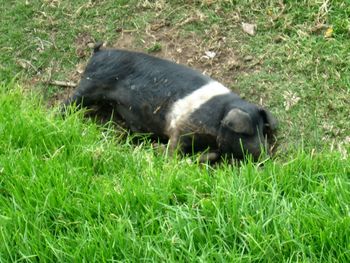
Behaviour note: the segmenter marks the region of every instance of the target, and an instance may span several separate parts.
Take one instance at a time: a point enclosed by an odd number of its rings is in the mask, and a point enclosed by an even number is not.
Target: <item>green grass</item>
[[[1,86],[10,92],[1,92],[0,101],[0,162],[1,166],[0,197],[1,212],[0,217],[0,258],[2,262],[27,261],[45,261],[56,262],[125,260],[130,261],[258,261],[306,261],[345,262],[350,259],[350,219],[349,215],[350,191],[349,182],[350,164],[342,160],[340,154],[327,152],[314,156],[301,150],[287,163],[269,160],[261,168],[249,162],[238,167],[223,165],[217,167],[199,166],[186,160],[167,159],[156,154],[147,143],[136,146],[129,143],[127,139],[118,139],[113,129],[99,126],[88,120],[83,120],[80,113],[74,114],[64,120],[45,109],[36,96],[25,94],[18,88]]]
[[[215,262],[350,262],[350,164],[349,160],[350,124],[350,41],[349,23],[350,5],[345,1],[282,1],[237,0],[233,1],[90,1],[1,1],[0,40],[0,262],[78,262],[82,261]],[[261,102],[275,114],[280,122],[278,151],[274,159],[265,161],[263,167],[249,162],[236,166],[223,164],[215,167],[197,164],[196,160],[166,158],[154,151],[147,139],[136,145],[132,143],[132,137],[121,134],[108,125],[102,126],[83,118],[83,112],[76,112],[64,120],[56,115],[57,108],[48,108],[47,100],[66,91],[46,84],[46,80],[71,80],[79,64],[85,63],[91,51],[86,45],[77,43],[82,36],[93,41],[103,40],[112,45],[122,35],[121,29],[133,32],[135,37],[129,48],[155,52],[165,49],[164,41],[147,40],[146,28],[163,22],[181,39],[193,32],[206,43],[220,41],[222,50],[232,48],[240,59],[250,55],[253,60],[225,73],[227,83],[244,98],[257,103]],[[257,23],[257,33],[253,38],[242,32],[241,22]],[[332,26],[332,38],[325,38],[325,33]],[[192,17],[191,22],[180,24]]]

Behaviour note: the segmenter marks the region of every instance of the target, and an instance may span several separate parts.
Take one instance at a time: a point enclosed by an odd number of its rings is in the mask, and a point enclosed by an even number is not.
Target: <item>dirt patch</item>
[[[145,34],[141,35],[131,32],[121,32],[121,37],[115,42],[110,45],[116,48],[121,48],[151,53],[153,55],[171,60],[177,63],[184,64],[196,69],[230,87],[235,80],[238,73],[243,70],[247,70],[246,60],[242,59],[235,50],[228,45],[226,37],[222,36],[215,27],[209,31],[205,32],[205,36],[211,36],[204,38],[193,32],[182,35],[179,31],[175,30],[165,24],[156,23],[149,26],[146,30]]]
[[[79,58],[83,58],[90,55],[90,49],[94,46],[95,40],[89,33],[84,32],[84,33],[79,34],[75,40],[76,54]]]
[[[131,31],[119,29],[120,36],[114,43],[104,43],[108,47],[112,47],[143,52],[147,52],[155,56],[161,57],[178,63],[187,65],[215,79],[239,93],[239,90],[235,88],[236,79],[239,74],[247,73],[253,70],[259,70],[259,62],[250,56],[242,57],[234,47],[237,44],[227,38],[220,28],[216,26],[204,31],[202,35],[192,32],[184,32],[178,29],[179,25],[171,27],[165,20],[159,20],[149,25],[142,34],[138,31]],[[93,38],[87,33],[82,33],[75,39],[76,55],[84,60],[76,65],[76,69],[68,76],[67,81],[78,83],[86,65],[88,58],[92,52],[92,48],[95,42]],[[65,88],[53,95],[49,103],[50,105],[57,104],[57,101],[61,101],[68,97],[72,92],[73,88]],[[190,23],[190,20],[186,20],[181,24]]]

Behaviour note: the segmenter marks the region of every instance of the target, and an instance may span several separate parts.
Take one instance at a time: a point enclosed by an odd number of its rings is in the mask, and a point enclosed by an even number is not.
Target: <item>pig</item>
[[[79,107],[90,108],[96,106],[106,109],[117,116],[132,133],[148,133],[162,141],[168,142],[168,150],[171,155],[177,152],[184,154],[191,154],[195,152],[202,152],[201,161],[215,162],[222,158],[230,158],[242,161],[248,153],[256,161],[263,152],[268,152],[267,142],[273,135],[277,128],[277,120],[268,110],[246,101],[219,82],[187,66],[175,63],[171,61],[139,52],[110,48],[101,48],[102,43],[97,43],[94,48],[93,54],[88,63],[80,81],[72,96],[63,103],[63,110],[73,104]]]

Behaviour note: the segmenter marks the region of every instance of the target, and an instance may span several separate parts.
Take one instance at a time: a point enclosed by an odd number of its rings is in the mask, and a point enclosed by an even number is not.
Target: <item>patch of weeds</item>
[[[149,53],[153,53],[158,52],[162,50],[162,45],[160,43],[156,43],[151,46],[152,47],[147,48],[147,52]]]

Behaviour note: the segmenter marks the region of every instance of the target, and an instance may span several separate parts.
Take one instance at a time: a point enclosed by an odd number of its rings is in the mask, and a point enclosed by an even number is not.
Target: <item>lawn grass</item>
[[[0,128],[1,132],[0,149],[1,178],[0,189],[1,222],[0,235],[0,258],[3,262],[28,261],[72,262],[79,261],[173,261],[284,261],[289,262],[304,261],[346,262],[350,257],[350,222],[349,211],[350,195],[349,180],[350,164],[342,160],[340,154],[327,152],[313,155],[300,149],[288,163],[267,160],[262,168],[249,162],[238,167],[223,164],[216,167],[199,166],[195,161],[168,159],[157,154],[147,142],[136,146],[116,136],[115,132],[107,126],[100,127],[90,120],[83,120],[79,112],[63,120],[47,110],[36,96],[25,94],[18,88],[1,86],[9,91],[0,95]]]
[[[0,262],[76,262],[85,261],[214,262],[350,262],[350,164],[349,160],[350,126],[350,38],[349,27],[350,5],[345,1],[247,1],[124,1],[1,1],[0,42]],[[263,167],[249,162],[236,166],[223,164],[215,167],[197,165],[196,160],[166,158],[155,151],[146,139],[137,145],[131,143],[132,138],[114,130],[112,125],[102,126],[83,118],[83,112],[74,113],[64,120],[55,114],[58,109],[50,106],[56,95],[67,91],[47,84],[48,79],[67,80],[76,78],[78,67],[88,59],[91,49],[78,41],[103,40],[110,44],[116,43],[123,33],[129,31],[135,36],[129,48],[153,52],[162,51],[162,43],[147,38],[147,27],[162,23],[184,40],[193,32],[206,43],[221,42],[223,50],[232,48],[239,58],[252,57],[231,71],[224,71],[224,81],[244,98],[269,108],[280,121],[278,152],[272,160],[265,160]],[[257,23],[257,35],[249,36],[241,30],[241,22]]]

